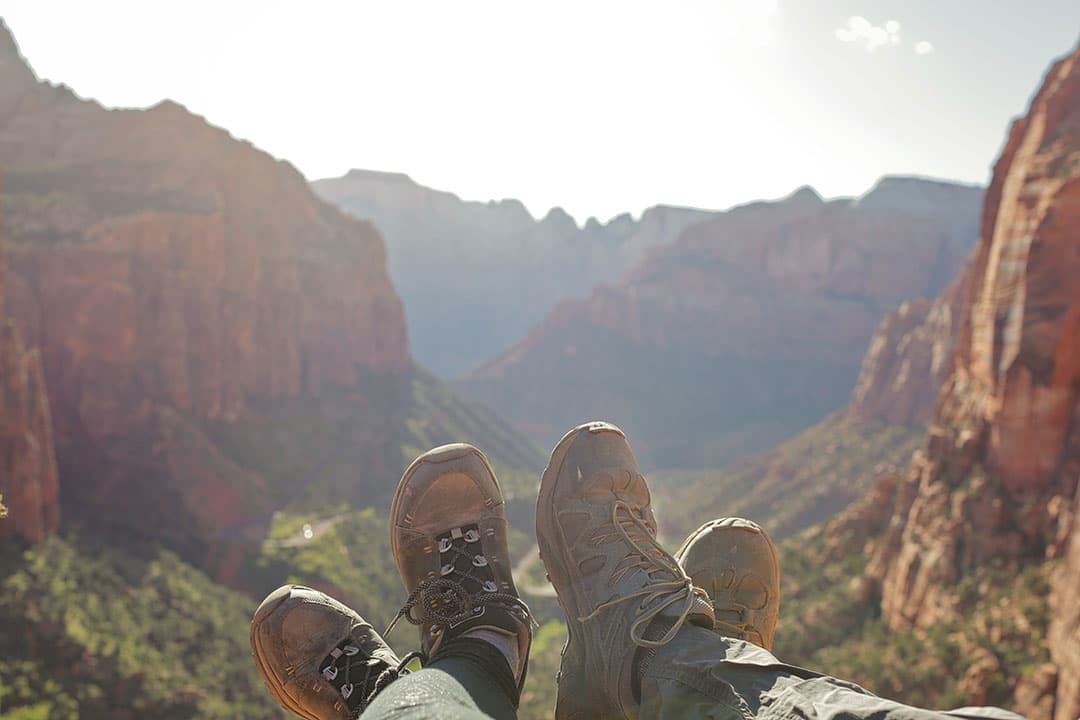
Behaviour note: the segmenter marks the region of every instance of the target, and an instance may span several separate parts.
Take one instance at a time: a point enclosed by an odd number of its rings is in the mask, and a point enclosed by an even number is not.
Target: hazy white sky
[[[352,167],[406,172],[423,184],[455,192],[467,199],[520,198],[536,216],[559,204],[580,219],[609,216],[662,202],[714,208],[787,193],[800,184],[812,184],[826,195],[857,194],[884,173],[914,173],[983,183],[1011,118],[1022,111],[1050,61],[1075,45],[1080,31],[1080,1],[1060,0],[461,0],[224,0],[163,3],[146,0],[0,0],[0,11],[39,77],[70,85],[79,94],[112,106],[147,106],[167,97],[295,165],[310,179],[341,174]]]

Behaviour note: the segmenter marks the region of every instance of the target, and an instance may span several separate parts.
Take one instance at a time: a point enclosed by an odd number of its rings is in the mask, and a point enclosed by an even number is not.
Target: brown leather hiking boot
[[[434,659],[447,643],[458,638],[481,639],[498,648],[507,660],[518,695],[524,682],[532,633],[532,617],[526,604],[519,598],[513,581],[507,542],[507,524],[500,487],[486,457],[474,446],[458,443],[435,448],[417,458],[404,473],[391,507],[391,548],[409,598],[394,622],[403,617],[420,628],[422,650]]]
[[[752,521],[736,517],[727,517],[707,522],[687,538],[675,556],[685,572],[693,579],[694,584],[708,593],[713,606],[716,620],[714,628],[718,633],[750,642],[771,651],[779,612],[780,594],[780,575],[776,548],[767,532]]]
[[[568,636],[559,673],[556,719],[634,716],[638,707],[641,663],[673,638],[685,621],[712,628],[714,617],[705,593],[694,586],[675,560],[655,539],[656,528],[648,488],[622,431],[609,423],[595,422],[576,427],[557,444],[543,475],[538,499],[536,527],[540,553],[567,620]]]
[[[250,639],[255,663],[269,692],[284,709],[306,720],[348,720],[358,717],[378,692],[404,672],[402,662],[369,623],[352,610],[325,594],[304,586],[286,585],[274,591],[258,607],[251,622]]]

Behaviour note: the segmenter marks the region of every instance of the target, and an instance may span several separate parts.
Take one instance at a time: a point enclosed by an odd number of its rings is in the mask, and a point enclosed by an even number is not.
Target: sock
[[[470,632],[452,640],[447,641],[432,660],[452,656],[464,659],[474,664],[495,681],[515,708],[518,706],[520,698],[517,676],[513,673],[512,668],[503,652],[494,644],[486,639],[475,637]]]
[[[522,672],[523,660],[520,656],[518,639],[516,635],[510,635],[487,628],[477,628],[466,633],[461,637],[482,640],[490,644],[500,651],[506,660],[514,677],[519,678]]]

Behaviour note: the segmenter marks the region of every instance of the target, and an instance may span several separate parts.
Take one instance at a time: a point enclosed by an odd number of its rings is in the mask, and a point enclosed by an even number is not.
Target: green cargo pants
[[[656,651],[642,676],[640,720],[710,719],[719,720],[946,720],[961,718],[989,720],[1022,720],[1021,716],[998,708],[966,708],[945,712],[917,708],[878,697],[852,683],[782,663],[769,652],[751,644],[719,636],[701,627],[684,626],[672,642]],[[513,706],[499,685],[465,658],[448,658],[424,670],[398,679],[379,696],[362,716],[363,720],[441,718],[472,720],[493,717],[500,720],[513,717]]]

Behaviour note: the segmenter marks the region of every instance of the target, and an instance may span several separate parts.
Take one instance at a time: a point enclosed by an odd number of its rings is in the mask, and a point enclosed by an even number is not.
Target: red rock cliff
[[[889,177],[860,199],[824,201],[807,187],[782,201],[751,203],[687,228],[675,243],[658,249],[617,285],[595,289],[589,298],[560,303],[522,342],[463,380],[465,390],[540,437],[555,437],[582,417],[611,417],[636,436],[653,442],[640,448],[645,463],[675,467],[716,466],[768,448],[846,404],[868,343],[883,316],[908,298],[937,295],[961,267],[975,237],[981,189],[923,180]]]
[[[1080,713],[1080,523],[1074,522],[1080,476],[1080,48],[1051,68],[1026,117],[1014,123],[989,189],[950,374],[943,388],[927,447],[897,495],[898,502],[884,539],[876,546],[869,571],[881,581],[883,615],[892,627],[927,626],[952,611],[954,582],[977,567],[997,559],[1037,562],[1066,555],[1053,589],[1054,618],[1050,633],[1050,653],[1057,667],[1056,720],[1074,720]]]
[[[76,98],[69,90],[38,83],[17,56],[9,52],[0,63],[0,164],[4,166],[11,273],[8,292],[11,313],[22,322],[29,342],[42,348],[60,436],[81,432],[100,436],[124,432],[143,419],[150,403],[161,400],[201,416],[236,417],[251,396],[288,396],[356,385],[361,370],[378,373],[402,371],[408,363],[402,310],[386,274],[382,242],[370,224],[352,220],[314,198],[300,173],[169,102],[147,111],[108,110]]]
[[[8,517],[0,521],[0,537],[15,535],[34,543],[57,530],[59,521],[58,479],[52,439],[52,429],[39,354],[25,349],[19,333],[13,322],[4,319],[3,295],[5,263],[0,243],[0,492],[8,509]]]
[[[298,171],[168,101],[147,110],[109,110],[36,78],[0,26],[0,167],[4,172],[4,228],[8,243],[7,312],[19,323],[28,345],[40,348],[52,408],[65,501],[98,523],[139,522],[147,532],[168,526],[176,543],[248,522],[252,514],[264,513],[266,478],[242,468],[202,434],[210,423],[242,422],[255,405],[325,398],[360,406],[410,369],[402,306],[388,279],[382,241],[371,224],[351,219],[316,198]],[[342,417],[320,417],[313,405],[308,420],[342,428],[343,444],[361,449],[384,441],[380,438],[351,436]],[[308,473],[298,471],[278,484],[311,484]],[[386,424],[393,405],[368,410]]]
[[[919,299],[904,303],[898,310],[886,316],[869,346],[848,410],[851,417],[858,420],[877,420],[891,424],[924,425],[932,419],[938,395],[951,367],[953,345],[958,329],[962,303],[966,295],[969,273],[965,269],[934,302]]]

